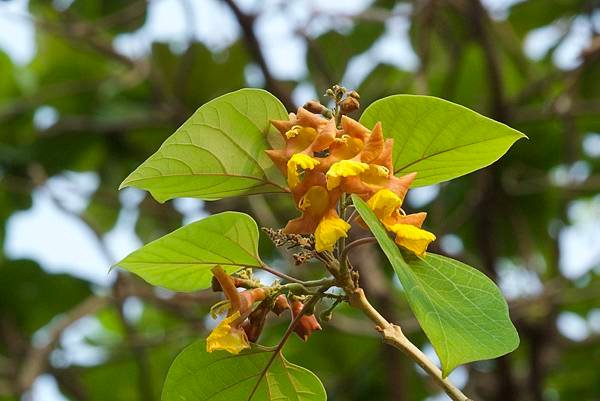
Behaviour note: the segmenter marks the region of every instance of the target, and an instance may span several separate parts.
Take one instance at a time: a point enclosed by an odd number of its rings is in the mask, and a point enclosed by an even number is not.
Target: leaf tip
[[[130,186],[130,185],[126,178],[123,182],[122,181],[118,188],[119,191]]]

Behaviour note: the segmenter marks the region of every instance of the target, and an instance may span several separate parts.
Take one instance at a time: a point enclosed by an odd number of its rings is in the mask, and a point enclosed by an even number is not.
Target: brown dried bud
[[[349,97],[351,97],[357,100],[360,100],[360,95],[355,91],[353,90],[347,93],[348,98]]]
[[[294,262],[296,266],[298,266],[303,264],[310,260],[315,256],[314,251],[301,251],[303,252],[295,253],[293,254]]]
[[[285,310],[290,309],[290,306],[286,297],[284,294],[280,294],[275,300],[272,310],[277,316],[281,315]]]
[[[304,341],[307,341],[313,331],[322,330],[322,329],[316,318],[313,313],[309,315],[304,315],[300,317],[294,328],[294,332]],[[291,307],[292,311],[292,315],[294,319],[301,312],[304,307],[303,303],[297,300],[294,300]]]
[[[317,114],[322,114],[325,109],[326,111],[326,107],[316,100],[312,100],[305,103],[304,108],[312,113]]]
[[[223,290],[221,285],[218,280],[215,276],[213,276],[211,282],[211,289],[215,292],[222,292]]]
[[[348,114],[359,109],[360,105],[359,100],[353,97],[347,97],[340,103],[341,109],[341,113],[344,114]]]
[[[249,341],[252,342],[256,342],[258,339],[264,327],[267,315],[269,311],[269,304],[266,302],[264,302],[256,308],[249,316],[247,320],[243,323],[242,327],[244,330]]]

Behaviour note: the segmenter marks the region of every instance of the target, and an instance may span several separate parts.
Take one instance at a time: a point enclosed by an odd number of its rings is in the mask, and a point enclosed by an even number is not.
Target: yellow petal
[[[369,164],[369,169],[360,176],[377,177],[387,177],[389,174],[389,169],[386,167],[381,165],[373,164]]]
[[[321,186],[312,186],[299,201],[298,208],[303,211],[308,211],[315,215],[322,215],[326,210],[329,206],[329,194],[325,188]]]
[[[315,231],[315,248],[317,252],[332,251],[335,244],[340,237],[347,237],[347,232],[351,226],[345,221],[336,215],[330,215],[321,220]]]
[[[292,128],[285,133],[286,138],[290,139],[300,134],[300,131],[302,127],[298,125],[293,125]]]
[[[331,165],[329,169],[326,174],[327,182],[327,186],[328,190],[335,188],[340,185],[341,178],[344,177],[356,176],[369,169],[369,164],[351,160],[341,160]]]
[[[393,212],[399,208],[402,204],[402,199],[392,191],[388,189],[381,189],[374,194],[367,202],[368,206],[373,210],[377,217],[381,220],[383,220],[391,216]]]
[[[396,224],[388,228],[396,234],[395,242],[419,256],[423,256],[429,244],[436,239],[436,236],[432,233],[409,224]]]
[[[207,352],[212,352],[216,350],[223,350],[233,354],[239,354],[242,350],[250,348],[250,345],[243,329],[231,325],[234,321],[240,317],[239,311],[221,321],[208,337],[206,345]]]
[[[307,155],[308,154],[299,153],[293,155],[287,163],[287,174],[288,184],[292,190],[294,188],[299,184],[299,174],[298,169],[299,167],[306,170],[311,170],[321,162]]]

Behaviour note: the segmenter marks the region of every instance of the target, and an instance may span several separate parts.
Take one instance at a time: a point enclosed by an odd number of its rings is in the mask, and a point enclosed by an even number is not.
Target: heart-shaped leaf
[[[285,183],[279,170],[275,167],[264,150],[271,148],[268,138],[277,138],[270,124],[271,119],[287,119],[287,112],[279,100],[269,93],[260,89],[243,89],[219,97],[203,105],[172,135],[162,144],[158,151],[145,161],[124,180],[120,188],[131,186],[147,190],[160,202],[177,197],[194,197],[206,200],[214,200],[226,197],[263,193],[286,192]]]
[[[226,271],[234,271],[245,266],[260,267],[261,263],[258,254],[258,229],[254,220],[246,214],[235,212],[223,212],[189,224],[146,245],[132,253],[116,264],[124,269],[136,274],[151,284],[161,286],[176,291],[192,291],[210,287],[212,277],[211,268],[221,264]]]
[[[236,356],[223,351],[207,352],[205,341],[198,341],[184,349],[174,361],[167,375],[162,394],[162,401],[244,401],[249,400],[256,383],[261,380],[251,400],[256,401],[325,401],[327,397],[321,382],[314,374],[306,369],[290,363],[280,353],[262,378],[262,373],[274,351],[257,346]]]
[[[389,236],[384,227],[362,199],[353,194],[353,201],[359,213],[374,235],[398,276],[405,291],[408,302],[417,319],[433,346],[440,359],[445,377],[457,366],[468,362],[498,357],[514,350],[519,345],[519,337],[509,317],[507,304],[497,286],[486,276],[479,271],[461,262],[445,257],[429,253],[424,258],[410,257],[405,260],[396,244]]]
[[[413,186],[425,186],[449,180],[488,166],[500,158],[516,140],[527,136],[501,123],[481,115],[465,107],[436,97],[408,95],[394,95],[375,101],[362,114],[360,122],[367,127],[373,127],[377,121],[381,121],[385,137],[394,139],[393,157],[394,161],[394,174],[399,175],[418,172]]]

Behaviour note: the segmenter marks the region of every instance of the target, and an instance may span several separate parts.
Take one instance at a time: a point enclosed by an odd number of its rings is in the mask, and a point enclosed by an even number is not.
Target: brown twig
[[[400,327],[389,322],[371,305],[365,295],[363,290],[359,288],[350,295],[350,304],[354,307],[362,311],[375,325],[376,330],[381,334],[384,342],[402,351],[427,372],[430,377],[441,387],[452,400],[457,401],[471,401],[468,397],[461,392],[448,378],[443,378],[442,373],[438,367],[404,335]]]
[[[242,30],[245,43],[248,50],[260,68],[265,79],[265,84],[266,88],[282,101],[285,107],[289,110],[295,110],[295,105],[291,98],[290,93],[283,88],[280,82],[274,78],[265,59],[260,45],[254,31],[255,16],[244,13],[235,2],[234,0],[223,0],[226,5],[230,8],[237,20]]]
[[[85,316],[93,314],[108,305],[109,301],[109,297],[92,295],[63,316],[50,328],[48,335],[48,341],[42,347],[32,347],[27,354],[20,370],[18,378],[18,388],[21,393],[31,388],[36,378],[46,370],[48,362],[48,357],[60,339],[63,332],[74,323]]]

